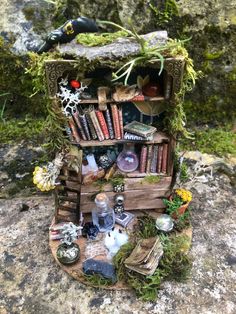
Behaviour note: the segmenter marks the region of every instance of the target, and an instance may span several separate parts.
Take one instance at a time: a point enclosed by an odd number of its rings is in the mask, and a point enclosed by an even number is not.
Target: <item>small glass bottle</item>
[[[134,144],[132,143],[125,143],[122,152],[118,155],[117,160],[117,165],[120,170],[124,172],[131,172],[135,171],[138,167],[139,163],[139,160],[137,154],[135,153]]]
[[[108,231],[112,229],[115,223],[115,217],[113,209],[109,206],[109,200],[106,194],[104,193],[98,193],[95,199],[96,209],[95,207],[92,211],[92,216],[93,224],[97,226],[100,232],[104,232]]]

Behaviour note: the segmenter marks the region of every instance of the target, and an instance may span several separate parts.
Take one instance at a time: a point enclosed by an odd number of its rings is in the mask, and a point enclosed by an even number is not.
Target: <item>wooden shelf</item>
[[[106,103],[118,103],[135,102],[139,102],[150,101],[148,102],[163,101],[164,101],[169,99],[165,99],[163,96],[151,97],[144,96],[143,99],[138,97],[133,97],[135,98],[125,100],[123,101],[119,101],[119,102],[112,99],[108,99],[107,98]],[[98,103],[98,99],[81,99],[81,102],[80,100],[79,105],[82,104],[96,104]]]
[[[166,173],[161,173],[163,172],[157,173],[146,173],[148,172],[141,173],[138,171],[132,171],[134,172],[126,173],[125,174],[127,178],[144,178],[150,176],[166,177],[169,175]]]
[[[102,141],[94,140],[86,141],[82,140],[78,143],[74,142],[72,142],[73,145],[77,145],[81,147],[101,146],[113,146],[119,144],[129,143],[140,144],[156,144],[169,141],[169,137],[164,133],[162,132],[158,132],[154,134],[153,140],[145,141],[137,141],[122,139],[118,140],[116,139],[110,140],[112,139]]]

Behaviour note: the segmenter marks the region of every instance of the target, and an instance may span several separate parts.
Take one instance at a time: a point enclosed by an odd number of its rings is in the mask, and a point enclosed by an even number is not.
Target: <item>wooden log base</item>
[[[80,257],[79,261],[74,264],[69,266],[61,264],[58,260],[56,256],[57,247],[62,242],[58,241],[54,241],[49,239],[49,245],[53,256],[59,266],[72,277],[80,282],[89,286],[97,288],[101,288],[109,290],[130,290],[131,288],[123,282],[119,281],[115,284],[110,286],[97,286],[86,280],[82,270],[82,265],[86,258],[85,253],[86,247],[89,242],[85,238],[81,237],[76,241],[80,248]],[[187,235],[189,238],[189,243],[188,247],[185,251],[189,251],[191,245],[192,239],[192,226],[180,232],[179,235]],[[152,211],[148,211],[148,215],[149,214],[156,218],[161,214],[154,210]],[[94,258],[105,261],[108,261],[106,255],[99,255]],[[129,225],[125,232],[132,232],[133,225],[136,223],[134,219],[134,223]],[[139,216],[145,213],[143,211],[132,211],[135,215]],[[91,220],[90,214],[85,219]],[[121,230],[123,228],[117,225]],[[53,219],[52,225],[55,223]],[[102,238],[105,236],[102,234]]]

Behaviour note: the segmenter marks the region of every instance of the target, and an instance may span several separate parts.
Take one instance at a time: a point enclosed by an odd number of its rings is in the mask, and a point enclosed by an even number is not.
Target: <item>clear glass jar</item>
[[[132,143],[126,143],[123,148],[122,152],[118,155],[117,160],[117,165],[120,170],[124,172],[131,172],[135,171],[138,167],[139,163],[139,160],[137,155],[135,152],[134,144]]]
[[[106,194],[104,193],[98,193],[95,199],[96,209],[95,207],[92,211],[92,216],[93,224],[97,226],[100,232],[105,232],[110,230],[114,227],[115,221],[115,215],[113,210],[109,205],[109,200]]]

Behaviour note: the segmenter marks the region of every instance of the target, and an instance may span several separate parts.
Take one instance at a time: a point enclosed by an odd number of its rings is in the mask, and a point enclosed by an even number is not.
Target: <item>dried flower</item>
[[[42,191],[47,191],[51,190],[55,188],[55,182],[60,172],[60,170],[63,164],[62,159],[63,161],[63,154],[58,154],[54,161],[53,162],[49,162],[47,165],[42,167],[36,166],[34,171],[33,174],[33,183]]]

